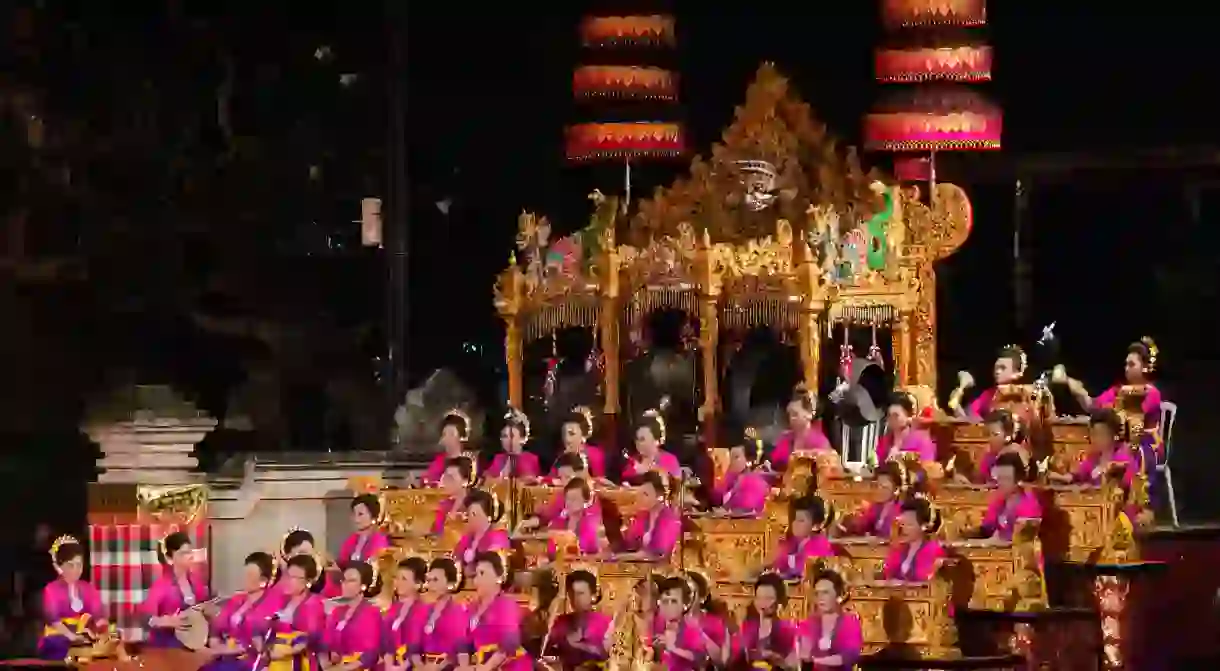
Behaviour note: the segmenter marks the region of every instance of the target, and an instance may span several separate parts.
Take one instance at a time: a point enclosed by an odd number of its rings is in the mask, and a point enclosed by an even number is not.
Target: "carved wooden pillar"
[[[522,367],[523,347],[521,339],[521,331],[517,315],[508,313],[504,318],[506,327],[505,344],[506,360],[508,372],[508,393],[510,406],[519,409],[524,408],[523,379]]]
[[[704,294],[700,296],[700,342],[703,390],[703,398],[700,415],[705,424],[713,424],[720,407],[720,401],[718,393],[718,374],[717,357],[719,328],[718,313],[718,301],[716,296]]]
[[[821,343],[821,337],[820,310],[807,307],[801,310],[798,332],[802,369],[802,380],[806,388],[816,393],[819,388]]]
[[[913,384],[926,386],[933,390],[937,390],[936,289],[936,277],[932,262],[927,262],[919,269],[920,287],[915,313],[912,322],[913,332],[910,339],[913,343],[912,353],[914,360]]]
[[[601,346],[604,359],[603,386],[604,414],[613,415],[620,413],[619,387],[620,379],[619,313],[617,301],[614,297],[603,296],[600,302],[599,324]]]
[[[896,386],[901,387],[908,386],[913,383],[910,367],[912,343],[911,338],[911,313],[908,309],[900,312],[899,319],[891,325],[891,333],[893,364]]]

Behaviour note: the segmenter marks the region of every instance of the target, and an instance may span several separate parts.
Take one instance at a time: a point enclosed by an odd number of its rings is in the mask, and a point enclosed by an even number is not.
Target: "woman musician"
[[[59,578],[46,585],[43,591],[43,610],[45,626],[38,643],[38,659],[61,662],[67,658],[70,647],[89,644],[94,636],[106,631],[107,623],[99,593],[92,585],[82,579],[84,555],[84,546],[72,536],[60,536],[51,544],[50,555]]]
[[[665,578],[660,584],[658,609],[661,617],[654,621],[653,638],[653,661],[672,671],[692,671],[702,668],[707,659],[707,650],[705,641],[697,620],[687,617],[694,605],[696,597],[687,580],[680,576]]]
[[[455,600],[454,596],[463,586],[462,568],[450,557],[439,557],[431,561],[426,576],[427,591],[432,595],[433,601],[427,612],[418,647],[410,654],[411,668],[423,671],[449,671],[458,667],[459,654],[467,650],[469,642],[468,618],[466,608]]]
[[[570,612],[561,614],[555,619],[548,633],[549,644],[543,654],[557,656],[563,671],[585,671],[603,667],[609,660],[614,628],[614,618],[597,610],[596,605],[601,601],[601,593],[596,575],[592,569],[581,568],[570,572],[565,579],[566,596]]]
[[[383,655],[382,664],[385,671],[404,671],[409,667],[411,655],[419,644],[430,606],[423,601],[421,593],[428,571],[428,563],[420,557],[408,557],[398,563],[394,580],[394,602],[383,615]]]
[[[370,563],[356,560],[344,562],[342,570],[342,604],[333,610],[328,617],[323,638],[323,645],[331,665],[329,671],[372,671],[381,656],[381,618],[379,608],[367,600],[378,592],[380,588],[377,572]]]
[[[370,562],[381,552],[390,546],[389,537],[378,528],[382,510],[380,499],[375,494],[366,493],[354,497],[350,504],[351,515],[354,531],[345,540],[341,546],[338,556],[338,562]],[[322,595],[326,598],[337,598],[341,596],[343,579],[341,565],[332,563],[326,569],[326,584]]]
[[[164,567],[161,575],[152,584],[145,600],[138,609],[144,624],[151,631],[147,645],[151,647],[162,647],[179,648],[184,647],[176,636],[176,631],[188,626],[182,612],[200,606],[209,599],[204,582],[192,570],[194,559],[193,547],[188,534],[179,531],[171,533],[158,542],[158,556]]]
[[[440,483],[440,488],[446,494],[438,506],[430,531],[431,535],[440,535],[444,533],[447,525],[455,518],[465,512],[465,503],[468,493],[475,484],[477,472],[477,467],[474,458],[464,455],[447,461]]]
[[[208,651],[216,657],[202,668],[206,671],[245,671],[251,668],[257,642],[264,633],[278,605],[278,598],[269,587],[275,578],[276,566],[271,555],[264,552],[253,552],[245,558],[243,578],[245,590],[229,598],[211,623]]]
[[[787,600],[786,584],[781,576],[774,572],[765,572],[755,581],[754,600],[741,630],[739,660],[748,668],[765,670],[794,666],[797,660],[797,628],[789,621],[781,617],[780,613]]]
[[[592,477],[600,480],[606,478],[605,455],[600,448],[588,442],[594,432],[593,412],[587,406],[577,406],[564,421],[561,428],[561,435],[563,450],[561,456],[570,454],[582,458],[588,465],[587,469]],[[548,476],[557,477],[558,461]]]
[[[673,479],[681,478],[681,464],[675,455],[663,449],[667,438],[666,425],[660,410],[652,409],[645,412],[634,428],[634,443],[636,454],[633,458],[624,453],[625,461],[622,471],[622,480],[624,484],[638,485],[645,474],[659,471]]]
[[[473,582],[476,596],[468,609],[468,649],[465,654],[459,653],[459,668],[465,671],[530,671],[534,662],[521,645],[521,608],[513,597],[504,593],[503,589],[511,577],[507,560],[503,552],[485,551],[478,554],[474,561]]]
[[[508,478],[512,477],[529,480],[537,479],[541,474],[541,468],[538,456],[523,449],[530,438],[530,423],[528,417],[521,411],[510,408],[504,418],[504,424],[500,433],[500,444],[503,451],[494,457],[486,474],[490,478]]]
[[[640,476],[641,484],[638,490],[640,511],[634,516],[623,535],[623,552],[619,555],[620,559],[635,561],[655,561],[668,559],[676,548],[681,532],[681,517],[668,502],[668,487],[663,475],[655,471],[648,471]]]
[[[814,609],[802,628],[798,646],[803,668],[813,671],[848,671],[853,668],[862,651],[862,625],[857,614],[843,608],[848,599],[846,583],[840,575],[832,571],[822,571],[814,579]]]
[[[760,517],[771,489],[770,481],[756,469],[762,468],[764,459],[764,444],[756,429],[746,428],[737,444],[730,448],[728,470],[712,490],[713,515],[754,518]]]
[[[321,559],[311,555],[297,555],[288,559],[284,573],[278,607],[270,632],[270,649],[263,652],[269,663],[266,671],[316,671],[320,669],[319,655],[322,650],[326,623],[325,608],[321,597],[313,593],[312,589],[321,578]]]
[[[511,539],[504,529],[496,527],[504,515],[505,507],[495,493],[474,488],[467,496],[464,505],[467,515],[466,531],[454,549],[454,554],[466,569],[467,577],[471,577],[475,569],[474,561],[478,553],[488,551],[505,551],[511,548]]]
[[[834,524],[835,515],[833,506],[817,495],[807,495],[796,499],[790,504],[788,533],[780,540],[775,557],[769,565],[786,580],[803,580],[810,559],[834,556],[834,550],[826,533],[827,529]]]
[[[1135,387],[1144,390],[1140,410],[1144,416],[1144,435],[1132,437],[1147,469],[1153,463],[1150,452],[1163,459],[1163,440],[1159,429],[1162,401],[1162,393],[1149,379],[1156,369],[1160,351],[1152,338],[1145,336],[1128,347],[1124,363],[1124,385],[1116,384],[1108,388],[1097,397],[1092,399],[1080,380],[1068,378],[1063,366],[1057,366],[1053,373],[1053,381],[1066,383],[1072,394],[1086,411],[1101,409],[1114,409],[1119,403],[1125,387]]]
[[[423,484],[430,486],[438,485],[449,461],[462,456],[465,452],[471,431],[471,421],[468,415],[460,409],[455,408],[446,412],[441,424],[439,442],[442,451],[434,457],[423,477]]]

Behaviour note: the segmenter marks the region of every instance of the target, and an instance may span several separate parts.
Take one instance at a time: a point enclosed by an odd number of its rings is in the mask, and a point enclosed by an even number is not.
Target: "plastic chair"
[[[1170,463],[1173,428],[1178,408],[1174,402],[1161,401],[1161,414],[1159,427],[1164,448],[1164,459],[1156,465],[1155,471],[1161,474],[1166,486],[1170,510],[1171,520],[1174,527],[1179,526],[1179,521]]]

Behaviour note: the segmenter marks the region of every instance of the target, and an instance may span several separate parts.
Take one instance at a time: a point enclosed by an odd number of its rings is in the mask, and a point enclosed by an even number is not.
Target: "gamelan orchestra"
[[[935,660],[966,655],[962,615],[971,612],[1035,613],[1048,605],[1052,564],[1114,565],[1139,559],[1134,529],[1151,522],[1149,496],[1163,452],[1161,395],[1152,381],[1161,354],[1152,340],[1133,333],[1120,382],[1094,396],[1036,342],[998,347],[987,386],[962,371],[946,397],[937,395],[936,263],[962,245],[972,225],[969,198],[953,184],[934,184],[928,192],[863,172],[852,153],[836,149],[778,73],[765,66],[710,159],[695,159],[688,176],[633,207],[596,192],[589,226],[551,243],[546,219],[522,215],[516,255],[495,284],[495,307],[505,322],[509,402],[494,454],[481,454],[469,409],[453,408],[435,428],[440,451],[412,485],[394,488],[361,481],[350,504],[352,531],[332,560],[306,529],[294,529],[245,557],[245,591],[218,601],[192,581],[190,541],[178,532],[160,542],[164,570],[141,607],[151,646],[206,651],[209,669],[475,670],[651,668],[849,669],[871,656],[890,653]],[[83,545],[65,537],[51,549],[61,577],[47,587],[42,656],[59,661],[108,638],[98,593],[81,579]],[[773,413],[761,422],[731,374],[758,330],[795,354],[785,364],[764,363],[765,376],[785,382]],[[688,321],[676,361],[690,364],[677,386],[630,376],[633,358],[668,356],[648,340],[648,318],[655,311],[677,312]],[[587,333],[594,392],[576,404],[553,365],[535,366],[531,352],[552,358],[557,333]],[[1029,655],[1036,638],[1018,622],[996,644],[1006,652]],[[1112,622],[1097,633],[1109,660],[1122,656],[1122,627]],[[1098,606],[1120,622],[1121,598]],[[883,390],[864,388],[864,374],[886,379]]]

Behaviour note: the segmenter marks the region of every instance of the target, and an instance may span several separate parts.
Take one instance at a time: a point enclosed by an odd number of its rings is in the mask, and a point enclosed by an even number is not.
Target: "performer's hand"
[[[667,629],[663,635],[663,639],[665,647],[670,648],[676,647],[677,639],[677,629]]]
[[[968,371],[962,370],[958,374],[959,387],[964,390],[975,386],[975,382],[973,377]]]

